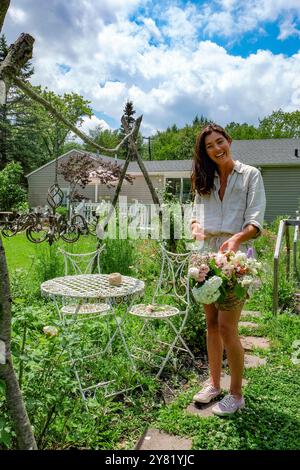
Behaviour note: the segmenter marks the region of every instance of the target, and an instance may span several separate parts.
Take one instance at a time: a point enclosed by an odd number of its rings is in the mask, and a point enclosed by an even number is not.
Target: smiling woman
[[[229,253],[238,251],[248,252],[250,240],[257,237],[262,229],[265,207],[265,196],[262,178],[258,169],[233,160],[231,152],[231,138],[221,126],[214,124],[210,124],[201,131],[196,141],[192,179],[193,187],[196,192],[195,204],[192,221],[192,231],[194,238],[204,241],[203,250],[209,252]],[[231,374],[230,394],[212,408],[213,413],[220,416],[231,414],[246,406],[241,391],[244,362],[244,352],[238,336],[238,323],[245,298],[238,298],[235,291],[229,285],[223,303],[210,303],[204,305],[207,325],[207,345],[211,379],[211,383],[193,397],[196,403],[207,403],[221,394],[220,383],[221,369],[224,345],[226,351]],[[201,205],[203,210],[197,211],[197,204]],[[197,212],[201,213],[200,219]]]

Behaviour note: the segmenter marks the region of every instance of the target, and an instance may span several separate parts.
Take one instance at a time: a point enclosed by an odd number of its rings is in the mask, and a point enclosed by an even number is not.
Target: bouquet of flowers
[[[189,276],[195,280],[195,285],[192,290],[195,300],[200,303],[209,304],[216,302],[221,303],[225,300],[229,292],[234,295],[237,299],[242,299],[251,294],[260,285],[260,281],[259,277],[262,272],[262,263],[258,262],[253,256],[253,249],[249,248],[247,254],[240,251],[236,252],[229,251],[224,253],[214,253],[192,254],[189,270]]]

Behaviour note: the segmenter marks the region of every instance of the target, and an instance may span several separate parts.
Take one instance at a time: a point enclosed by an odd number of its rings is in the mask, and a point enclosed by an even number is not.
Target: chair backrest
[[[175,253],[168,251],[163,243],[161,244],[162,258],[162,262],[159,279],[152,301],[154,303],[159,303],[160,299],[170,297],[187,307],[189,306],[190,300],[189,276],[188,275],[189,261],[191,256],[191,252],[181,253]]]
[[[103,251],[106,245],[102,245],[102,246],[93,252],[76,254],[68,252],[60,248],[57,249],[62,253],[64,259],[65,275],[82,274],[90,274],[93,272],[101,273],[100,262],[100,255]]]

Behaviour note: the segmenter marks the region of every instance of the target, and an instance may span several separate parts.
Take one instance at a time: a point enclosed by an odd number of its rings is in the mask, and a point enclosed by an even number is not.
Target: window
[[[186,203],[186,202],[190,201],[191,197],[191,182],[190,178],[182,178],[182,203]]]
[[[191,187],[191,183],[190,178],[167,178],[166,183],[166,188],[168,188],[168,192],[170,193],[177,198],[179,202],[184,203],[185,203],[190,200]]]

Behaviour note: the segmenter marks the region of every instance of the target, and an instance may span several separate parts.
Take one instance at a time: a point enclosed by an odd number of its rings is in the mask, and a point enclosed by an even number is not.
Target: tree
[[[71,203],[85,198],[77,191],[78,187],[85,188],[93,179],[97,179],[102,184],[112,187],[119,179],[122,171],[122,167],[115,163],[107,162],[100,158],[96,160],[87,154],[82,155],[77,155],[70,157],[67,161],[60,164],[58,171],[70,185],[70,192],[69,199]],[[134,178],[129,175],[125,175],[125,180],[132,184]]]
[[[136,112],[134,108],[133,103],[132,101],[127,100],[123,110],[123,115],[127,122],[129,131],[133,130],[133,126],[135,121],[134,115]],[[119,154],[120,159],[121,158],[126,158],[128,154],[129,148],[129,141],[127,140],[123,146]],[[136,137],[136,142],[138,150],[141,151],[142,146],[143,142],[143,138],[141,134],[139,132]],[[119,131],[119,136],[123,139],[126,134],[126,132],[123,124],[121,124]]]
[[[36,120],[36,129],[45,153],[45,159],[44,163],[55,158],[56,156],[61,154],[65,143],[70,132],[69,127],[54,117],[49,114],[45,107],[31,100],[31,114]],[[43,89],[39,86],[33,87],[35,92],[48,102],[68,120],[72,125],[77,126],[81,125],[85,116],[92,117],[92,111],[89,105],[89,101],[84,99],[82,96],[72,92],[66,93],[62,96],[48,90],[47,88]]]
[[[300,138],[300,111],[297,110],[292,112],[285,112],[281,109],[272,112],[272,114],[259,121],[259,131],[262,138]]]
[[[205,127],[210,121],[201,115],[201,117],[196,116],[193,121],[192,125],[187,124],[182,128],[180,129],[174,124],[165,131],[158,131],[152,138],[153,160],[174,160],[191,159],[193,156],[196,137],[203,127]]]
[[[27,197],[26,192],[21,186],[20,184],[23,174],[21,165],[18,163],[10,162],[0,173],[0,210],[5,211],[9,211],[17,208],[19,204],[25,202]]]
[[[244,140],[257,139],[261,138],[260,136],[260,132],[255,126],[247,124],[247,123],[240,124],[238,123],[232,122],[227,125],[226,125],[225,129],[232,138],[234,140]]]
[[[94,130],[90,130],[89,133],[90,137],[94,143],[98,143],[97,144],[107,148],[111,148],[118,145],[122,139],[118,131],[118,130],[103,129],[100,124]],[[94,150],[93,146],[89,144],[84,146],[85,150],[90,151]],[[105,151],[101,153],[104,155],[109,155],[109,153]],[[119,154],[123,151],[120,149]]]

